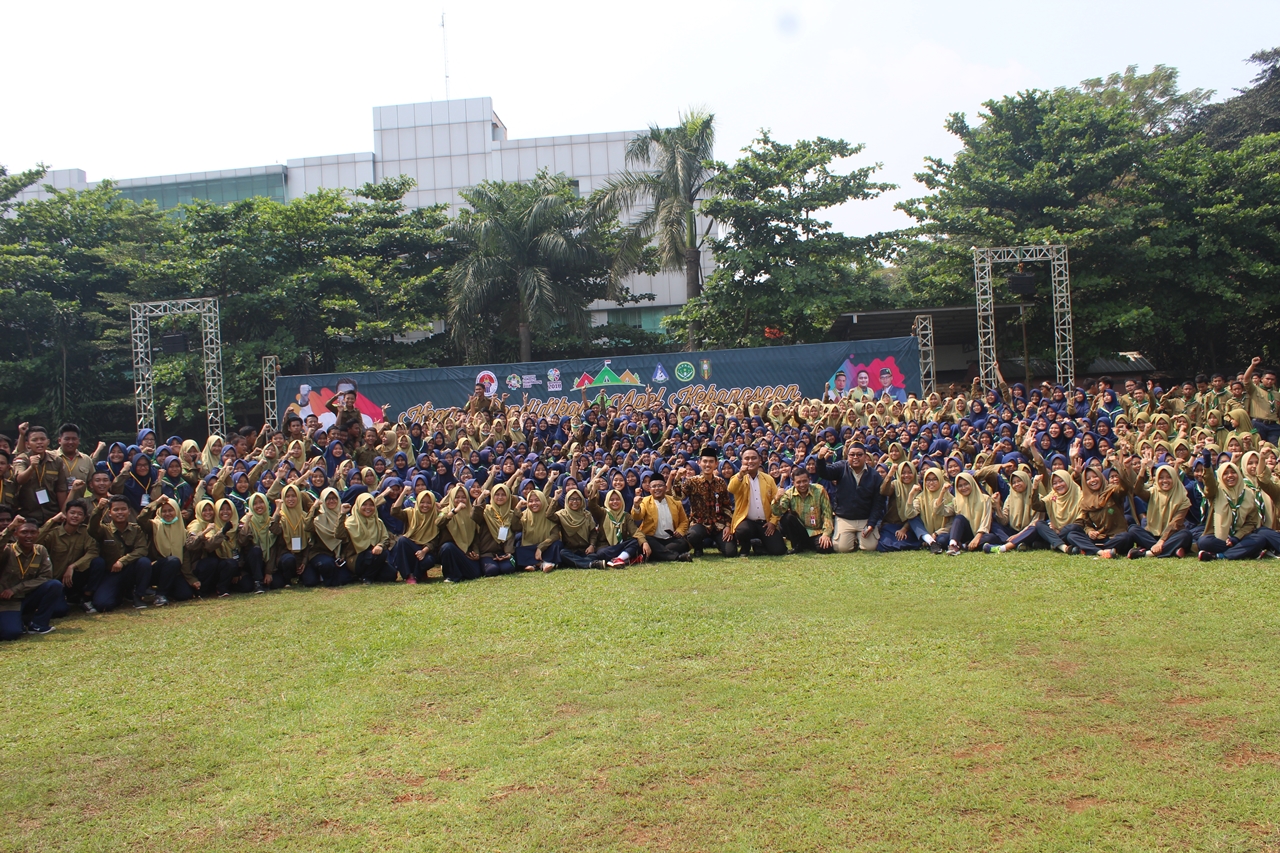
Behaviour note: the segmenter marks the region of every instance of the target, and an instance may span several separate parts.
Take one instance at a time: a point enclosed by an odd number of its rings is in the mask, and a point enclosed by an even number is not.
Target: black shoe
[[[1200,550],[1198,553],[1198,559],[1202,562],[1212,562],[1215,558],[1214,554],[1205,550]]]
[[[1128,554],[1128,559],[1138,559],[1144,556],[1145,552],[1143,549],[1135,547],[1130,550]]]
[[[82,603],[82,607],[85,613],[90,615],[100,613],[93,605],[91,601],[85,601]]]
[[[693,554],[698,558],[702,558],[704,554],[703,549],[694,549]]]
[[[1070,546],[1068,553],[1070,555],[1080,555],[1082,552],[1078,547],[1074,546]]]
[[[253,589],[254,594],[264,594],[266,591],[261,582],[255,581]]]
[[[136,610],[146,609],[147,605],[141,598],[135,596],[133,600],[133,608]]]
[[[219,592],[217,595],[218,598],[226,598],[231,597],[230,592],[223,591],[225,592]]]
[[[156,594],[153,604],[154,607],[161,607],[166,606],[169,602],[166,596]]]
[[[606,569],[607,567],[604,561],[600,560],[595,560],[590,563],[589,568],[593,569],[602,570]]]
[[[361,578],[360,583],[363,585],[371,585],[372,583],[371,579],[365,578]]]
[[[678,562],[692,562],[692,557],[688,552],[679,554],[676,558]]]
[[[51,624],[41,627],[31,625],[27,627],[27,633],[39,635],[45,635],[53,632],[56,629]]]

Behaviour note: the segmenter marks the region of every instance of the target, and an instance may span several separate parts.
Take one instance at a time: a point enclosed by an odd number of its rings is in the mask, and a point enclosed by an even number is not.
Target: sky
[[[1071,85],[1137,64],[1143,72],[1158,63],[1179,68],[1181,88],[1210,88],[1223,98],[1254,76],[1248,55],[1280,44],[1280,3],[1270,0],[1061,2],[804,0],[622,4],[591,2],[332,2],[96,3],[49,0],[9,5],[5,11],[7,83],[0,114],[0,162],[14,172],[42,162],[52,168],[83,168],[91,181],[281,163],[291,158],[373,150],[371,108],[445,97],[441,14],[445,14],[450,97],[490,96],[511,138],[628,130],[675,123],[681,110],[704,106],[717,116],[717,159],[729,161],[764,127],[779,141],[826,136],[867,146],[849,166],[884,163],[876,177],[901,189],[829,212],[835,227],[855,235],[899,228],[910,222],[892,204],[924,192],[913,178],[927,155],[950,159],[958,146],[942,125],[952,111],[976,118],[983,101],[1028,89]]]

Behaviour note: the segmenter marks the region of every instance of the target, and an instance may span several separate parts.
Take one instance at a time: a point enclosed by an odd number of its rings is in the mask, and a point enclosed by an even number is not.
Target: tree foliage
[[[1077,356],[1084,359],[1121,350],[1140,350],[1165,369],[1202,368],[1238,358],[1257,347],[1277,303],[1276,184],[1276,136],[1252,136],[1235,150],[1216,149],[1203,134],[1189,133],[1204,92],[1177,94],[1172,70],[1159,68],[1150,75],[1127,72],[1074,89],[1024,92],[985,103],[981,123],[972,126],[962,114],[951,115],[946,126],[964,146],[951,162],[931,157],[917,178],[932,194],[898,205],[918,222],[900,248],[899,260],[912,304],[972,304],[972,247],[1064,243],[1069,246]],[[1052,353],[1052,305],[1047,271],[1042,271],[1029,325],[1038,354]],[[997,283],[997,298],[1011,298]]]
[[[749,347],[771,342],[811,342],[823,339],[836,316],[864,298],[869,274],[882,240],[878,238],[855,238],[834,230],[816,213],[850,201],[871,199],[894,186],[870,181],[879,164],[842,172],[832,171],[832,163],[858,155],[864,147],[833,139],[801,140],[792,145],[777,142],[764,130],[733,166],[715,162],[703,213],[726,227],[724,236],[712,242],[717,266],[701,296],[690,301],[667,325],[677,331],[697,322],[706,345],[720,347]]]

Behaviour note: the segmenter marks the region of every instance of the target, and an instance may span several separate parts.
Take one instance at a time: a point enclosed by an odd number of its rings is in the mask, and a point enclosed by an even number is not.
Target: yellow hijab
[[[372,516],[367,516],[361,511],[363,507],[374,503],[374,498],[366,492],[357,496],[351,514],[346,516],[344,522],[347,533],[357,554],[361,553],[386,540],[387,530],[375,507]]]

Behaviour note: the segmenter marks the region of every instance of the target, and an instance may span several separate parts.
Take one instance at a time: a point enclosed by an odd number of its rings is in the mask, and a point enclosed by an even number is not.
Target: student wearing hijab
[[[376,582],[392,582],[396,580],[396,572],[387,564],[392,540],[390,535],[378,514],[375,499],[368,492],[358,495],[351,513],[345,516],[341,531],[349,546],[350,562],[355,575],[364,585]]]
[[[471,497],[465,485],[459,483],[454,485],[447,495],[447,504],[441,516],[444,523],[447,539],[440,547],[440,556],[445,583],[455,583],[482,577],[484,573],[480,555],[477,550],[476,541],[478,526],[474,518]]]
[[[150,568],[152,581],[157,591],[155,606],[162,606],[170,600],[186,600],[180,596],[183,587],[180,581],[189,570],[186,549],[186,532],[184,522],[176,502],[166,495],[161,494],[155,501],[147,506],[139,513],[137,523],[147,535],[149,542],[149,553],[138,561],[147,560]]]
[[[583,493],[578,488],[571,488],[565,497],[565,508],[557,510],[551,504],[552,518],[558,529],[557,536],[561,543],[560,562],[572,568],[603,568],[604,564],[597,553],[600,543],[596,520],[587,506]],[[607,500],[600,513],[602,519],[608,515]]]
[[[430,568],[436,561],[442,538],[442,531],[434,493],[428,487],[421,476],[414,478],[417,489],[413,505],[408,505],[407,501],[410,496],[410,489],[405,488],[392,506],[392,515],[404,523],[404,532],[392,548],[390,562],[398,567],[407,584],[425,583]]]
[[[1144,557],[1183,557],[1192,545],[1192,534],[1185,526],[1186,518],[1192,504],[1184,486],[1173,466],[1165,464],[1158,467],[1155,472],[1153,489],[1148,483],[1137,484],[1136,495],[1147,502],[1147,511],[1143,524],[1130,526],[1129,531],[1135,543],[1128,556],[1132,559]]]
[[[1116,469],[1120,480],[1114,484],[1110,483],[1108,475],[1096,465],[1084,466],[1080,480],[1081,486],[1078,516],[1074,524],[1069,526],[1064,537],[1076,552],[1107,559],[1119,553],[1127,553],[1132,544],[1124,511],[1125,498],[1133,489],[1135,477],[1123,459]]]
[[[275,569],[278,554],[278,538],[272,531],[272,518],[267,497],[263,494],[255,492],[249,495],[239,526],[239,544],[243,567],[237,586],[238,591],[261,594],[270,589],[281,589],[285,583],[285,577]]]
[[[477,527],[475,546],[480,555],[483,573],[488,578],[516,571],[513,555],[518,531],[519,515],[507,484],[500,483],[493,486],[487,495],[482,494],[480,499],[481,505],[472,507],[472,514]],[[489,482],[493,482],[498,469],[494,466],[490,469]]]
[[[541,491],[534,489],[527,495],[525,508],[520,514],[518,527],[520,531],[514,554],[515,564],[526,571],[536,571],[551,572],[562,560],[561,530],[553,514],[554,506],[548,497]],[[570,496],[582,500],[581,492],[575,489]]]
[[[196,593],[203,597],[229,597],[231,580],[239,565],[235,541],[236,520],[234,506],[224,497],[215,503],[207,499],[200,501],[196,508],[196,516],[187,527],[185,544],[187,557],[192,563],[192,572],[200,585],[191,584]],[[180,592],[177,599],[185,600]]]
[[[983,546],[987,553],[997,554],[1015,550],[1021,546],[1027,551],[1039,538],[1036,525],[1044,519],[1043,510],[1037,510],[1034,480],[1029,470],[1020,466],[1012,472],[1009,492],[1007,498],[994,508],[995,520],[1011,533],[1007,543]]]
[[[880,540],[877,551],[888,552],[917,549],[923,545],[930,548],[936,541],[932,533],[920,518],[914,499],[922,490],[918,480],[918,475],[914,462],[904,459],[896,464],[889,467],[880,489],[881,494],[887,498],[887,504],[880,532]],[[897,447],[901,454],[902,447],[895,442],[890,449]]]
[[[948,540],[955,513],[953,496],[944,471],[932,466],[923,471],[921,478],[922,490],[912,499],[913,507],[925,529],[935,539],[929,549],[935,554],[942,553],[946,547],[943,540]]]
[[[1262,519],[1262,502],[1257,492],[1247,486],[1243,474],[1234,462],[1221,463],[1216,472],[1206,467],[1204,486],[1208,512],[1205,522],[1205,534],[1197,541],[1198,556],[1201,561],[1211,561],[1215,559],[1245,559],[1255,557],[1265,548],[1265,540],[1255,533]]]
[[[308,518],[307,527],[311,535],[311,550],[308,568],[314,568],[323,584],[329,587],[337,587],[352,583],[356,579],[348,564],[344,550],[346,541],[342,533],[344,517],[339,494],[335,488],[327,487],[322,492],[319,498],[312,506]]]
[[[309,558],[312,550],[309,508],[309,504],[304,503],[305,496],[295,484],[283,485],[271,524],[271,531],[277,538],[280,548],[277,565],[281,585],[297,581],[307,587],[314,587],[320,583],[319,567],[311,564]]]
[[[1001,544],[1009,538],[994,520],[992,497],[984,493],[971,471],[961,471],[956,478],[954,498],[955,514],[951,529],[947,554],[954,556],[963,550],[976,551],[987,545]]]

